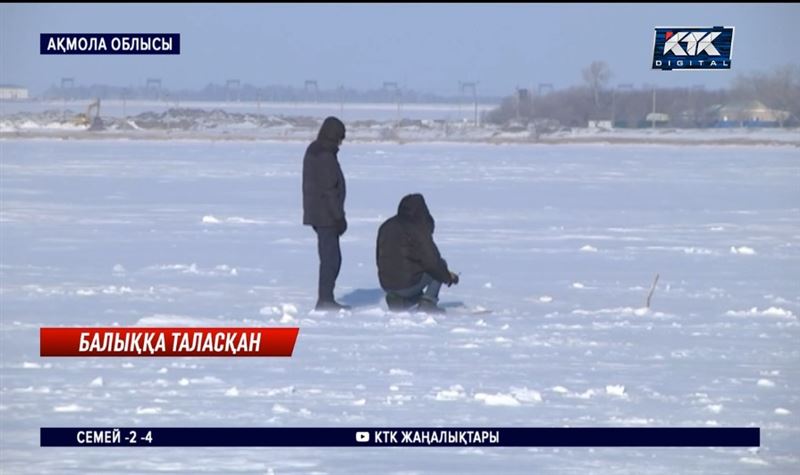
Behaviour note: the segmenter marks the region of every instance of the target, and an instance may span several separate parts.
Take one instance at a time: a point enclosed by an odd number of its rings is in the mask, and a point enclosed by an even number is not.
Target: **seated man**
[[[404,197],[399,204],[397,215],[390,218],[382,224],[378,232],[376,256],[380,285],[386,293],[386,300],[390,310],[405,310],[418,303],[419,310],[427,312],[444,312],[437,304],[439,290],[443,283],[448,285],[457,284],[459,280],[458,276],[449,270],[446,262],[441,256],[433,239],[433,234],[435,223],[421,194],[411,194]]]

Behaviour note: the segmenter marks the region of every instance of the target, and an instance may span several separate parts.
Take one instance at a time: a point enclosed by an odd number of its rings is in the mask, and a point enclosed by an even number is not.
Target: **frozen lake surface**
[[[268,142],[4,140],[0,142],[2,261],[0,448],[4,473],[56,474],[181,472],[192,473],[521,473],[775,473],[800,473],[800,323],[800,157],[796,147],[704,147],[561,145],[346,144],[339,154],[348,182],[347,210],[350,226],[342,244],[344,263],[336,295],[357,306],[351,313],[313,313],[317,263],[314,232],[301,225],[300,170],[304,144]],[[40,426],[148,426],[761,426],[761,449],[219,449],[39,449]],[[293,358],[38,358],[38,327],[114,325],[297,326],[301,328]],[[492,309],[491,315],[388,314],[379,299],[373,249],[379,223],[394,213],[400,197],[422,191],[437,221],[436,240],[452,268],[461,272],[461,285],[443,289],[442,302]],[[661,276],[649,311],[644,303],[656,272]]]

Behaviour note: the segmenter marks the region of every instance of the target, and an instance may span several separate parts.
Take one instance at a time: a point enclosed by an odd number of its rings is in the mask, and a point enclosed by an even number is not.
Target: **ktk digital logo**
[[[686,70],[690,71],[707,70],[730,70],[731,62],[734,28],[717,26],[715,27],[655,27],[654,51],[652,69],[669,70]]]

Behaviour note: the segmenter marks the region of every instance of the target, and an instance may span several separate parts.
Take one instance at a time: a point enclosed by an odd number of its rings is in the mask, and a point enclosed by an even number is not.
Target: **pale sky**
[[[490,95],[507,95],[517,87],[529,87],[544,82],[564,87],[581,83],[581,69],[594,60],[606,60],[612,71],[611,85],[623,83],[687,86],[701,84],[711,88],[725,86],[737,73],[769,69],[782,64],[800,64],[795,31],[800,23],[800,4],[734,4],[656,3],[652,4],[412,4],[341,4],[117,4],[0,5],[0,83],[20,84],[38,92],[58,83],[62,76],[74,77],[78,85],[105,84],[121,86],[143,85],[147,77],[162,77],[164,87],[193,89],[234,77],[255,85],[293,85],[301,88],[305,79],[317,79],[321,89],[332,89],[341,84],[358,89],[379,89],[383,81],[397,81],[409,89],[442,94],[456,94],[459,80],[479,80],[479,92]],[[712,26],[735,26],[732,71],[682,72],[651,71],[654,26]],[[181,33],[181,56],[43,56],[39,54],[39,33],[59,33]]]

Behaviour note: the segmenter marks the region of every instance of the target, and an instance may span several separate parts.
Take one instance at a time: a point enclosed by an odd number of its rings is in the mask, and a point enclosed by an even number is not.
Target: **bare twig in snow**
[[[646,304],[646,308],[650,309],[651,299],[652,297],[657,285],[659,278],[659,274],[656,274],[655,278],[648,295],[647,297]]]

